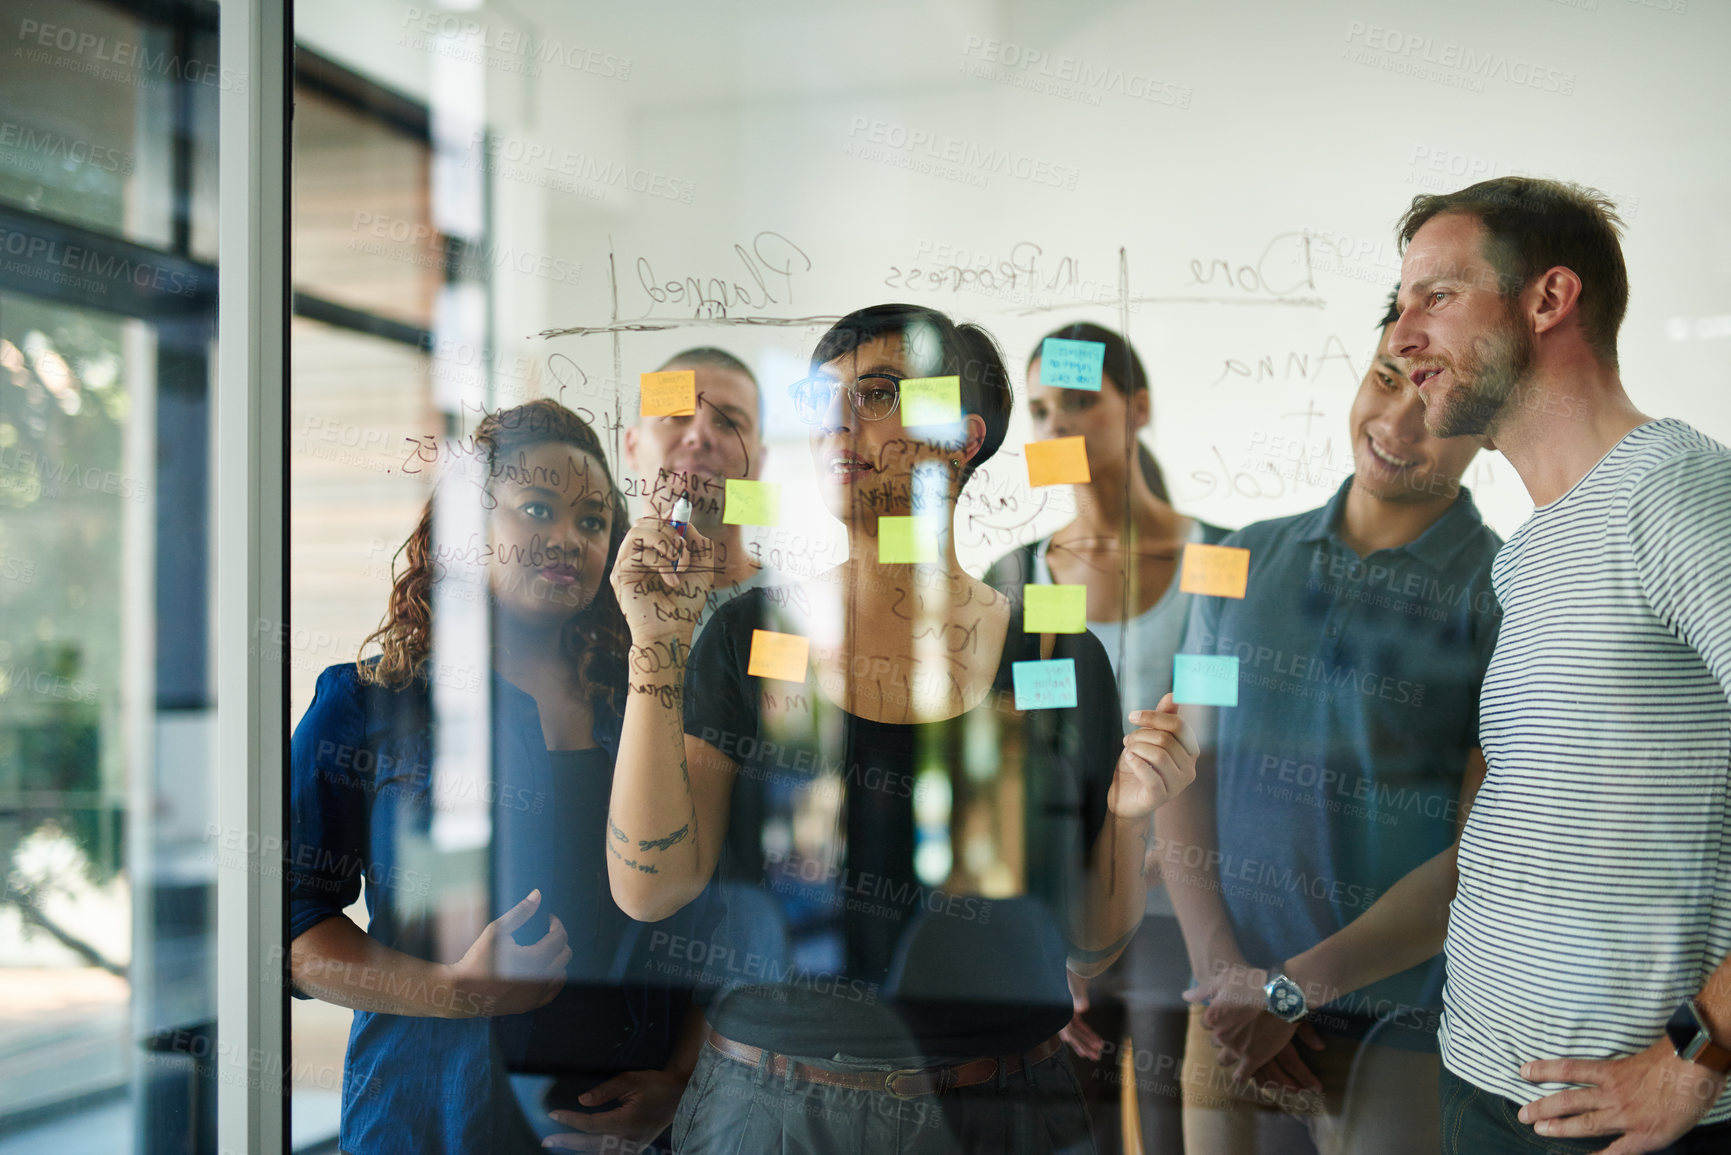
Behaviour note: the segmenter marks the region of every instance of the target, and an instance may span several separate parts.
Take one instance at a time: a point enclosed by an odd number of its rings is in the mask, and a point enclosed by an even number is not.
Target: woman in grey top
[[[1138,434],[1151,420],[1151,397],[1144,365],[1126,338],[1101,326],[1081,322],[1056,330],[1047,337],[1105,345],[1099,391],[1042,385],[1042,342],[1034,348],[1026,369],[1027,402],[1035,440],[1083,436],[1091,481],[1075,487],[1077,516],[1049,537],[1019,548],[995,562],[985,581],[1020,603],[1025,583],[1085,585],[1087,629],[1099,638],[1111,661],[1126,709],[1157,702],[1172,688],[1173,663],[1189,613],[1190,596],[1178,588],[1179,565],[1185,544],[1217,542],[1228,531],[1181,514],[1172,506],[1159,465]],[[1177,922],[1165,891],[1151,875],[1146,921],[1119,962],[1093,982],[1071,975],[1076,1014],[1064,1035],[1075,1053],[1082,1087],[1089,1088],[1096,1143],[1103,1154],[1120,1150],[1120,1044],[1127,1033],[1133,1041],[1142,1139],[1146,1150],[1178,1150],[1181,1140],[1176,1063],[1161,1064],[1157,1057],[1182,1055],[1187,1012],[1181,996],[1190,972]]]

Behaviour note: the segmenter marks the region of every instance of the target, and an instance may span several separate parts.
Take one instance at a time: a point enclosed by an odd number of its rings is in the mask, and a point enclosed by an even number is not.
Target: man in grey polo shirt
[[[1500,541],[1485,525],[1459,479],[1484,441],[1477,438],[1440,439],[1427,433],[1418,392],[1386,348],[1390,316],[1348,418],[1356,469],[1326,506],[1305,514],[1250,525],[1221,544],[1250,550],[1246,597],[1197,597],[1182,653],[1236,658],[1238,706],[1189,710],[1203,747],[1196,784],[1159,814],[1157,850],[1196,972],[1220,1008],[1194,1012],[1183,1074],[1185,1149],[1193,1155],[1256,1152],[1268,1092],[1305,1121],[1323,1153],[1436,1151],[1440,1145],[1435,1032],[1442,984],[1440,933],[1406,970],[1336,999],[1279,979],[1288,961],[1341,931],[1411,872],[1421,879],[1378,910],[1385,929],[1438,923],[1452,888],[1450,849],[1482,773],[1476,701],[1500,620],[1490,586],[1490,564]],[[1268,983],[1279,1018],[1223,996]],[[1370,1042],[1380,1046],[1370,1062],[1352,1060]]]

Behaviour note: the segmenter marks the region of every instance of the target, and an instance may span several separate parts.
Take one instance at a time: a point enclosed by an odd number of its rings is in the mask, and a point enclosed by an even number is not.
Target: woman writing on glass
[[[1001,358],[986,332],[915,305],[882,305],[846,316],[818,341],[810,377],[794,387],[825,506],[848,532],[849,560],[794,590],[753,592],[721,609],[689,654],[687,623],[707,584],[704,541],[649,518],[632,528],[613,579],[632,634],[631,679],[609,821],[613,894],[634,918],[662,918],[698,896],[713,873],[759,881],[760,951],[733,952],[717,976],[724,986],[707,1012],[711,1030],[674,1128],[676,1150],[1086,1151],[1087,1120],[1056,1036],[1071,1016],[1065,966],[1090,974],[1116,958],[1140,921],[1151,812],[1194,776],[1195,741],[1169,701],[1132,716],[1137,728],[1123,739],[1109,663],[1092,636],[1026,634],[1010,600],[962,570],[950,532],[961,485],[1002,443],[1013,399]]]
[[[618,980],[638,930],[609,899],[601,841],[624,690],[624,622],[606,578],[628,522],[593,429],[549,399],[486,416],[440,486],[441,502],[479,501],[484,540],[435,544],[432,500],[404,548],[408,566],[395,580],[376,656],[326,669],[291,742],[290,969],[295,992],[355,1009],[345,1060],[340,1146],[349,1153],[538,1151],[541,1134],[559,1132],[550,1145],[574,1144],[580,1136],[543,1124],[550,1106],[566,1124],[633,1142],[652,1137],[668,1123],[696,1049],[694,1034],[682,1067],[674,1058],[674,1036],[685,1007],[676,993]],[[431,865],[439,862],[435,827],[440,811],[482,808],[492,832],[489,906],[500,913],[454,961],[441,961]],[[435,694],[480,697],[491,723],[491,766],[434,767],[436,725]],[[472,592],[490,613],[491,670],[470,671],[433,655],[433,605]],[[513,1093],[510,1070],[536,1072],[540,1081],[515,1080],[538,1095],[553,1082],[565,1095],[550,1102]],[[343,912],[364,891],[369,921],[364,931]],[[585,1117],[581,1109],[611,1103],[612,1110]]]

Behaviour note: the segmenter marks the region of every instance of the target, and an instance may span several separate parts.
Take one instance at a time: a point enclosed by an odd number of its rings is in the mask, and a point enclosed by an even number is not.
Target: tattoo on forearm
[[[646,644],[632,643],[629,647],[629,668],[634,674],[653,674],[671,671],[682,672],[685,664],[686,647],[676,638],[666,638]]]
[[[628,841],[627,835],[615,824],[609,814],[608,821],[608,825],[611,836],[620,841]]]
[[[644,873],[658,873],[658,868],[651,864],[642,864],[631,858],[627,858],[610,840],[606,844],[610,853],[625,865]]]
[[[661,851],[668,849],[685,838],[691,829],[688,822],[664,838],[638,841],[638,846],[640,851],[656,850]]]
[[[632,682],[629,686],[631,692],[646,696],[654,700],[664,709],[670,709],[682,706],[683,696],[683,687],[681,683],[662,685]]]

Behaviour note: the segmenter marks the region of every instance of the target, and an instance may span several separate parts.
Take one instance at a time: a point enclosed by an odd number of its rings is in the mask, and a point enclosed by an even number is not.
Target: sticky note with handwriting
[[[748,675],[786,681],[805,682],[810,642],[804,636],[753,629],[748,668]]]
[[[641,416],[694,416],[696,403],[695,374],[694,370],[677,370],[640,374],[641,402]]]
[[[1097,342],[1048,337],[1042,342],[1040,380],[1041,385],[1097,391],[1101,390],[1105,344]]]
[[[1025,584],[1024,589],[1024,631],[1031,633],[1082,633],[1086,628],[1086,585],[1066,585]]]
[[[728,478],[725,483],[723,521],[727,524],[762,526],[776,526],[779,521],[780,483]]]
[[[1024,446],[1030,485],[1034,487],[1057,484],[1083,484],[1089,482],[1090,477],[1083,436],[1073,436],[1028,443]]]
[[[930,518],[910,516],[880,516],[878,520],[878,562],[888,564],[935,563],[939,557],[937,522]]]
[[[1016,710],[1076,707],[1078,701],[1073,659],[1051,659],[1047,660],[1013,662],[1012,670]]]
[[[911,378],[900,381],[899,392],[901,417],[904,426],[946,425],[958,423],[961,419],[959,376]]]
[[[1182,592],[1242,599],[1246,593],[1250,550],[1243,548],[1191,543],[1185,546],[1180,577],[1180,588]]]
[[[1235,656],[1189,655],[1181,654],[1174,657],[1173,695],[1176,703],[1231,707],[1238,705],[1238,685],[1239,659]]]

